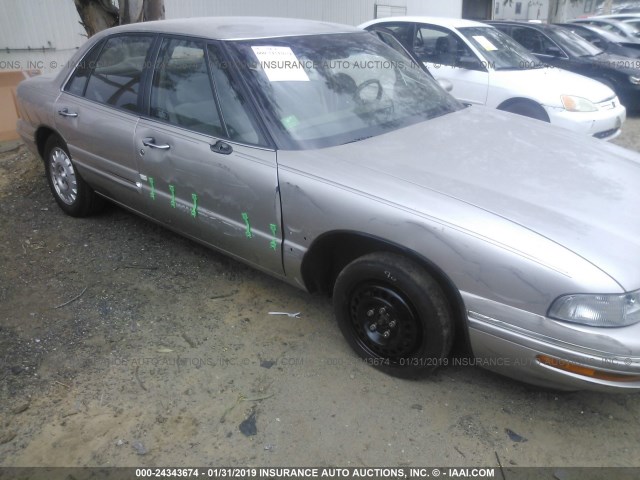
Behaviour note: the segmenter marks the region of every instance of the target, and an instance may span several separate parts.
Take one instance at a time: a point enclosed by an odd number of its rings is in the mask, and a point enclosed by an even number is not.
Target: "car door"
[[[485,105],[487,97],[489,84],[489,74],[483,62],[457,33],[444,27],[429,24],[419,23],[416,26],[413,44],[413,53],[430,71],[434,78],[448,80],[453,86],[453,93],[456,98],[466,103]]]
[[[133,141],[133,133],[138,121],[141,102],[140,85],[147,70],[146,66],[154,39],[154,35],[129,34],[112,36],[96,45],[81,61],[65,86],[55,105],[56,130],[61,134],[80,173],[97,191],[137,210],[140,200],[138,181],[138,169]]]
[[[137,124],[134,135],[140,169],[139,178],[142,185],[146,213],[170,227],[226,253],[245,259],[255,266],[276,274],[282,273],[280,203],[275,150],[269,146],[242,92],[234,86],[230,71],[221,60],[218,46],[189,38],[166,37],[162,40],[148,89],[148,116]]]

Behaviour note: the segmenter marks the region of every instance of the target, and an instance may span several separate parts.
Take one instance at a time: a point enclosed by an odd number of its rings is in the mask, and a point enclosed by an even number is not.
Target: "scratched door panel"
[[[136,146],[145,153],[140,156],[140,175],[146,202],[145,213],[175,229],[226,253],[245,259],[256,266],[274,273],[282,273],[279,193],[277,187],[276,155],[274,151],[226,142],[233,150],[228,154],[215,153],[211,148],[219,139],[150,120],[141,120],[136,129]],[[169,145],[169,149],[146,147],[142,141],[150,137],[158,147]]]

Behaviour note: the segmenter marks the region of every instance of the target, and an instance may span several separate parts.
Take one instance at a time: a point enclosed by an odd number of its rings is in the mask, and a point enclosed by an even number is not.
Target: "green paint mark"
[[[295,128],[299,123],[299,121],[295,115],[289,115],[289,116],[281,118],[281,122],[285,128],[289,130]]]
[[[252,238],[252,233],[248,215],[246,212],[242,212],[242,217],[245,223],[246,227],[246,229],[245,234],[247,238]]]
[[[270,228],[273,238],[270,242],[270,248],[274,250],[274,252],[277,248],[277,236],[276,238],[277,226],[274,224],[270,224]]]
[[[150,186],[150,198],[153,200],[155,200],[156,196],[155,185],[154,178],[152,177],[148,177],[148,179]]]
[[[191,216],[194,218],[196,218],[198,212],[197,211],[197,206],[198,198],[197,194],[193,193],[192,192],[192,197],[193,205],[191,209]]]
[[[171,194],[171,197],[170,204],[172,208],[176,208],[175,185],[169,185],[169,189]]]

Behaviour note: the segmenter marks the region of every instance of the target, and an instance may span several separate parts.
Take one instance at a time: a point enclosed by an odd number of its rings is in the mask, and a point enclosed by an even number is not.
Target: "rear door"
[[[72,158],[82,176],[98,191],[133,208],[139,208],[138,169],[133,140],[133,134],[139,118],[141,103],[140,86],[147,70],[148,60],[155,37],[151,35],[137,34],[112,36],[98,44],[84,57],[65,86],[55,105],[56,117],[56,127],[66,141]]]
[[[140,167],[139,178],[142,185],[146,213],[174,229],[227,253],[239,257],[264,270],[278,274],[282,273],[280,203],[275,150],[270,147],[256,120],[242,91],[234,86],[230,71],[221,60],[219,46],[188,38],[166,36],[162,41],[150,82],[146,118],[141,119],[135,129],[135,143]]]

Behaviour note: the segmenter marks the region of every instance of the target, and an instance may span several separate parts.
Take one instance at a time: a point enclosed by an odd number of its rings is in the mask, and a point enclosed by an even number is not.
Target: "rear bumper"
[[[37,157],[39,154],[35,138],[35,129],[27,122],[23,119],[19,118],[16,124],[16,130],[18,134],[28,149]]]
[[[562,390],[584,390],[627,393],[640,390],[640,324],[618,328],[594,328],[560,322],[541,316],[466,294],[464,298],[467,308],[470,341],[475,358],[475,364],[507,376],[536,385]]]

